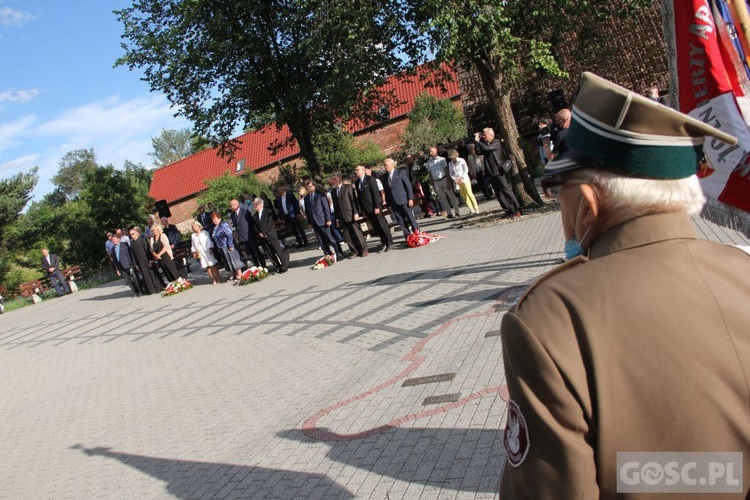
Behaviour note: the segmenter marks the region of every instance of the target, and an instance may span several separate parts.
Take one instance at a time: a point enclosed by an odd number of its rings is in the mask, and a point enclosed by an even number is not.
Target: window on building
[[[238,161],[236,167],[236,172],[239,172],[244,171],[245,165],[245,161],[246,160],[242,159]]]

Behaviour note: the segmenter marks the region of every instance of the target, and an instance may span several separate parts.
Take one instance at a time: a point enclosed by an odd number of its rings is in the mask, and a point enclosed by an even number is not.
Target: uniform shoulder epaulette
[[[539,285],[551,277],[584,263],[589,260],[586,256],[580,255],[559,265],[547,272],[543,274],[533,282],[518,300],[514,308],[518,308],[525,298],[529,294]]]

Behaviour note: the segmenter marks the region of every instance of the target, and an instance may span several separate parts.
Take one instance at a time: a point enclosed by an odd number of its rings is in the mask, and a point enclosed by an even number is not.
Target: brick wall
[[[409,121],[406,117],[395,122],[389,123],[388,125],[369,130],[363,134],[357,135],[356,142],[361,143],[367,141],[373,142],[382,150],[384,154],[389,155],[399,152],[403,143],[401,137],[404,133]]]

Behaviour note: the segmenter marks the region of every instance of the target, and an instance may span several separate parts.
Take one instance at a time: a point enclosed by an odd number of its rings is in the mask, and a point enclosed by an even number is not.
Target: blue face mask
[[[574,238],[565,241],[564,247],[565,253],[565,261],[570,260],[580,255],[584,255],[585,251],[580,242]]]
[[[575,238],[575,236],[565,242],[564,246],[565,252],[565,259],[570,260],[580,255],[585,255],[585,250],[581,243],[586,237],[592,226],[589,226],[584,233],[580,241]],[[577,219],[584,200],[583,196],[582,198],[577,211],[576,218]]]

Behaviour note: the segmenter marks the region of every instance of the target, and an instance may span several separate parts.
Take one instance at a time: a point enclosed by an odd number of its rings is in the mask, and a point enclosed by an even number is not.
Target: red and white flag
[[[674,87],[672,95],[677,97],[679,110],[738,138],[738,145],[729,145],[717,140],[708,140],[704,146],[707,162],[698,174],[705,194],[709,200],[706,210],[714,220],[741,230],[750,237],[750,118],[750,84],[743,45],[746,41],[742,32],[735,30],[736,15],[747,15],[747,4],[742,0],[740,8],[724,0],[663,0],[670,58],[671,82]]]

